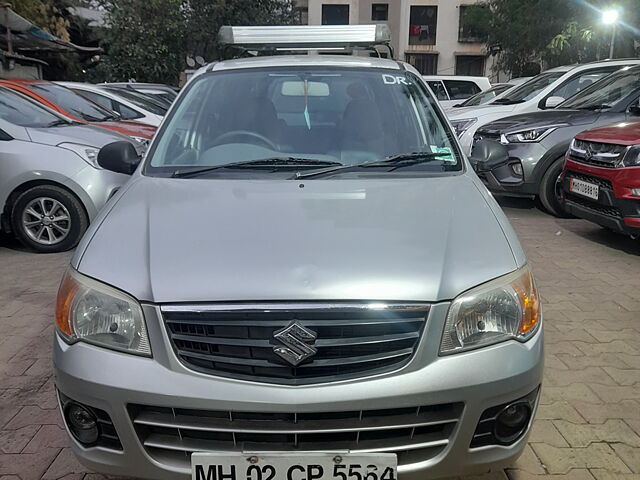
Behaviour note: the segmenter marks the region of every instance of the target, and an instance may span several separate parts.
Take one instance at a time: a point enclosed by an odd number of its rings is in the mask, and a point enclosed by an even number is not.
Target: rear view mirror
[[[544,103],[544,108],[549,109],[555,108],[556,107],[565,101],[565,98],[558,96],[551,96],[546,99]]]
[[[285,81],[282,85],[281,94],[284,96],[295,96],[302,97],[306,96],[311,97],[327,97],[330,93],[328,84],[324,82],[306,81]]]
[[[130,175],[134,172],[141,160],[133,144],[127,141],[118,141],[106,145],[101,148],[98,154],[97,160],[99,165],[104,169],[118,173]]]
[[[500,143],[492,140],[481,140],[474,145],[471,155],[469,159],[475,171],[480,172],[490,171],[496,167],[509,161],[509,153],[507,147]]]

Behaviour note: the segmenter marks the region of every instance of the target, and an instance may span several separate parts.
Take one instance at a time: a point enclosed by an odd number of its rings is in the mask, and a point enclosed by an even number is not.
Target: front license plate
[[[324,453],[310,452],[288,453],[201,453],[196,452],[191,455],[192,473],[192,480],[397,480],[397,454],[380,453],[370,454]]]
[[[599,185],[577,179],[570,177],[570,192],[578,194],[598,201],[599,195]]]

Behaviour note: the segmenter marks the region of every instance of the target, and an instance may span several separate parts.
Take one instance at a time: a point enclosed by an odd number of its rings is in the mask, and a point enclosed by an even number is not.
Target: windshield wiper
[[[311,167],[318,166],[343,166],[339,162],[327,161],[290,157],[276,157],[242,162],[235,162],[202,168],[186,170],[177,170],[170,176],[173,178],[183,178],[193,176],[197,176],[221,169],[234,168],[269,167],[296,167],[307,166]]]
[[[52,127],[66,125],[64,126],[72,125],[72,122],[60,119],[58,119],[47,124],[46,127]]]
[[[596,105],[591,105],[582,107],[578,107],[579,110],[585,110],[594,111],[608,109],[613,107],[611,105],[603,104],[598,104]]]
[[[494,104],[507,105],[522,103],[525,101],[523,100],[515,100],[506,98],[503,98],[495,100],[492,103]]]
[[[416,152],[395,155],[379,159],[351,165],[343,165],[305,172],[297,172],[295,176],[291,178],[292,180],[306,178],[328,174],[351,169],[379,167],[386,167],[393,166],[392,170],[402,167],[425,163],[436,160],[441,160],[448,155],[453,155],[449,153]]]

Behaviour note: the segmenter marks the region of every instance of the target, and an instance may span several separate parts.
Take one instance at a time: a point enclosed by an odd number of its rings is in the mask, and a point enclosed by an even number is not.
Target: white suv
[[[590,63],[576,66],[566,66],[554,68],[544,72],[518,87],[484,105],[475,107],[461,108],[448,112],[449,118],[455,129],[464,152],[470,154],[475,133],[481,126],[508,116],[545,109],[554,108],[564,101],[605,76],[623,67],[640,64],[640,59],[624,59]]]

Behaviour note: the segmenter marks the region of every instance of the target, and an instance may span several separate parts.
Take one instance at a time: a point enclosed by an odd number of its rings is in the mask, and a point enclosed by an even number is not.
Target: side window
[[[113,109],[117,111],[120,115],[123,120],[133,120],[144,117],[144,115],[136,111],[117,101],[113,101],[114,106]]]
[[[447,93],[441,81],[427,81],[427,85],[428,84],[431,90],[438,100],[449,100]]]
[[[636,117],[640,117],[640,98],[636,98],[636,99],[632,101],[627,109],[627,113],[632,116]]]
[[[578,74],[566,81],[551,94],[553,96],[557,96],[568,99],[604,77],[620,68],[617,66],[615,67],[610,67],[601,69],[585,71]]]
[[[444,80],[444,83],[447,90],[451,99],[451,100],[466,99],[480,92],[481,90],[475,83],[470,81],[448,80]]]

